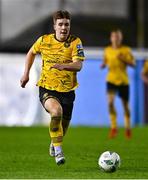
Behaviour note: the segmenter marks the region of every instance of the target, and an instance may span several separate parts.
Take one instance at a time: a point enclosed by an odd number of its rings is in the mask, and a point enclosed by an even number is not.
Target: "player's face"
[[[122,34],[119,30],[119,32],[112,32],[111,35],[110,39],[112,44],[116,46],[120,46],[122,42]]]
[[[70,21],[71,20],[67,19],[63,18],[65,19],[57,19],[54,25],[55,35],[56,33],[56,38],[60,41],[65,41],[67,38],[69,34],[70,30]]]

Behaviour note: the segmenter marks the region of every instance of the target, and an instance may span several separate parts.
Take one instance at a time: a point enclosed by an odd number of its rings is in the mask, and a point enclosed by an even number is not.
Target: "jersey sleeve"
[[[39,37],[35,43],[33,44],[32,49],[34,54],[36,54],[40,53],[40,48],[43,37],[41,37],[43,36]]]
[[[78,38],[73,42],[72,47],[73,45],[72,49],[73,47],[72,54],[72,60],[79,60],[83,61],[85,59],[84,52],[84,51],[81,40]]]

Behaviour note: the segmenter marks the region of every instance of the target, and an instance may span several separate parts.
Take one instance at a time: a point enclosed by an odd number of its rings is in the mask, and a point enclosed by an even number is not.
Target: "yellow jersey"
[[[144,63],[143,69],[142,70],[143,74],[148,74],[148,58]]]
[[[130,48],[126,46],[122,46],[116,49],[115,49],[111,46],[109,46],[105,48],[104,53],[104,60],[105,64],[108,68],[108,72],[107,74],[106,81],[112,83],[116,85],[128,85],[129,81],[128,75],[126,70],[128,65],[120,60],[118,57],[121,53],[123,55],[126,61],[126,62],[130,62],[135,61],[132,55],[131,50]]]
[[[55,90],[59,92],[68,92],[75,89],[78,85],[76,74],[76,72],[69,71],[63,70],[61,71],[57,69],[51,67],[57,63],[65,64],[75,61],[73,60],[78,60],[83,61],[84,59],[84,54],[81,40],[77,37],[70,35],[66,41],[62,42],[58,41],[55,37],[55,34],[47,34],[49,35],[44,35],[42,36],[33,44],[32,49],[34,54],[41,54],[42,62],[42,69],[39,81],[38,81],[37,85],[50,90]]]

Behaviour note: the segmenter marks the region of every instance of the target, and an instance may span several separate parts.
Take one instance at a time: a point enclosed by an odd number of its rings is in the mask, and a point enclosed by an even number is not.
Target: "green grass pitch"
[[[47,179],[66,179],[70,178],[77,179],[99,179],[106,178],[104,179],[121,178],[138,178],[136,179],[148,178],[148,127],[137,127],[133,128],[133,136],[131,140],[126,140],[124,136],[124,129],[122,128],[119,129],[119,134],[117,138],[112,140],[108,140],[108,128],[88,127],[73,127],[69,128],[68,132],[64,139],[63,148],[65,155],[66,159],[66,163],[62,166],[56,166],[54,158],[48,156],[49,137],[48,136],[48,127],[14,127],[10,128],[6,127],[0,127],[0,178],[6,179],[7,178],[16,179],[14,178],[22,179],[35,178],[42,179],[46,178]],[[113,173],[105,173],[99,170],[97,163],[98,158],[101,153],[106,150],[115,151],[120,155],[121,159],[121,166],[119,170]]]

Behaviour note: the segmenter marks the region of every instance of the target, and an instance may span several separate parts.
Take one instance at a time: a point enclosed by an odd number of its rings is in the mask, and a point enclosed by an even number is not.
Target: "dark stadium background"
[[[70,11],[72,15],[72,32],[81,38],[84,46],[89,48],[98,50],[109,44],[109,35],[111,30],[119,28],[122,29],[124,36],[124,43],[130,46],[135,50],[139,51],[143,51],[146,53],[140,57],[137,57],[137,66],[132,76],[135,86],[133,92],[134,92],[135,104],[132,104],[134,111],[134,124],[144,123],[148,123],[148,112],[146,109],[148,106],[147,98],[148,94],[147,86],[143,85],[140,78],[140,73],[142,66],[144,58],[146,58],[145,54],[147,54],[148,42],[148,12],[147,14],[148,6],[148,0],[120,0],[120,4],[118,0],[89,0],[59,0],[55,1],[51,0],[41,0],[43,1],[35,0],[13,0],[13,2],[10,0],[0,0],[0,53],[5,54],[11,54],[9,53],[17,54],[17,53],[25,55],[28,50],[37,38],[43,34],[53,32],[52,21],[52,15],[53,11],[60,9],[66,9]],[[21,21],[19,20],[28,12],[27,9],[28,8],[32,9],[34,16],[41,13],[41,11],[47,11],[44,16],[40,16],[33,22],[23,28],[17,33],[13,34],[13,30],[14,31],[18,29],[29,20],[29,15],[27,18]],[[83,79],[81,79],[83,72],[80,74],[80,78],[83,84]],[[92,61],[97,64],[98,66],[98,62]],[[98,57],[98,61],[102,58]],[[99,69],[95,71],[98,73]],[[46,10],[44,5],[44,4],[46,5]],[[32,15],[30,18],[34,18]],[[102,76],[102,80],[103,78],[106,76]],[[113,8],[115,10],[110,10]],[[48,11],[49,6],[49,13]]]
[[[117,17],[104,15],[100,16],[101,15],[89,15],[78,12],[79,13],[72,16],[72,31],[83,39],[85,46],[104,46],[108,44],[108,40],[109,34],[112,29],[121,28],[123,31],[125,39],[125,43],[132,47],[137,47],[141,46],[147,48],[148,46],[148,36],[145,35],[148,34],[148,15],[147,11],[148,7],[148,0],[127,0],[127,17]],[[5,41],[0,41],[0,52],[26,52],[35,39],[41,35],[47,33],[52,32],[52,18],[49,12],[49,16],[45,17],[40,20],[26,29],[25,29],[20,33],[13,37]],[[59,8],[64,9],[65,5],[68,1],[64,0],[59,1]],[[2,8],[3,0],[0,0],[0,15],[1,13],[0,19],[2,20],[3,14]],[[0,27],[2,27],[2,21],[0,22]],[[81,2],[77,1],[79,6]],[[95,3],[97,7],[97,1],[93,2]],[[27,0],[26,3],[30,3]],[[98,12],[100,8],[98,6]],[[2,36],[0,33],[0,39]],[[44,0],[41,2],[44,3]],[[122,4],[122,0],[120,1]],[[50,0],[49,1],[50,6]],[[89,2],[88,5],[89,7]],[[46,28],[49,27],[51,28]],[[84,32],[85,29],[85,34]]]

